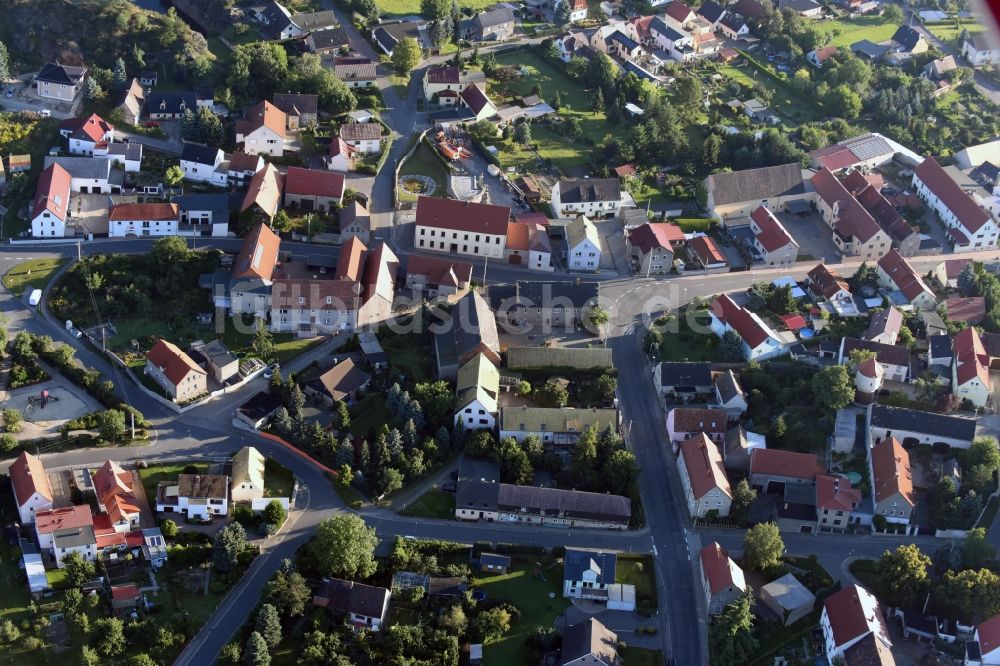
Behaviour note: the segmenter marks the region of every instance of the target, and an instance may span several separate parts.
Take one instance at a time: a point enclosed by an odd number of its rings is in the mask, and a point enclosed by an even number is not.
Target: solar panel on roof
[[[852,152],[862,161],[893,152],[889,144],[881,137],[869,135],[852,142],[845,142]]]

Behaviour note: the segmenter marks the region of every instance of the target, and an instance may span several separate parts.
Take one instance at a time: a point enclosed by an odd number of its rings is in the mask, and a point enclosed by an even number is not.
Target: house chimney
[[[834,489],[834,493],[835,495],[839,493],[839,478],[835,478],[834,481],[833,485]]]

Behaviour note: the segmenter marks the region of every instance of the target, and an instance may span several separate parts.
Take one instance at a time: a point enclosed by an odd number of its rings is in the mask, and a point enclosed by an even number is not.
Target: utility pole
[[[136,438],[135,429],[135,417],[134,412],[130,410],[131,424],[131,438],[133,442]]]
[[[78,262],[82,261],[82,245],[80,240],[79,239],[77,243],[78,257]]]

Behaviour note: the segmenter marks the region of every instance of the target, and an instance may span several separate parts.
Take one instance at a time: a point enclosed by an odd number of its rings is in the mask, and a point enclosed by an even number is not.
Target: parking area
[[[812,213],[803,215],[780,213],[776,215],[800,246],[799,260],[810,257],[818,262],[839,263],[842,256],[832,238],[832,231],[821,218],[818,214]]]
[[[79,234],[107,234],[109,230],[109,196],[105,194],[72,194],[70,206],[73,224],[66,226],[68,235]]]

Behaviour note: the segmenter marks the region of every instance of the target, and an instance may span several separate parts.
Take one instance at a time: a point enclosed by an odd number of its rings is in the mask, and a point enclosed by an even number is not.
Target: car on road
[[[452,493],[456,492],[456,485],[453,483],[446,483],[442,485],[442,490],[446,492]]]
[[[51,115],[51,110],[42,108],[39,112],[39,114],[43,117],[50,117]]]
[[[14,95],[14,88],[12,87],[8,87],[5,96],[8,98],[12,98]]]
[[[280,364],[276,363],[273,363],[266,368],[262,376],[266,379],[270,379],[276,371],[280,370]]]
[[[33,289],[30,293],[28,300],[29,306],[38,306],[42,297],[42,291],[39,289]]]

